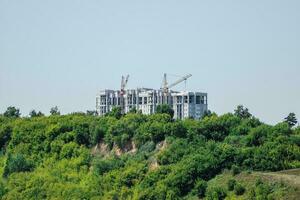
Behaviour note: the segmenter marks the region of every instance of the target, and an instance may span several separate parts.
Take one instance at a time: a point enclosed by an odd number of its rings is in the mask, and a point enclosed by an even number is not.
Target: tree
[[[53,107],[50,109],[50,114],[53,115],[60,115],[60,111],[59,111],[57,106]]]
[[[203,118],[212,116],[212,114],[211,110],[206,110],[205,112],[204,110],[203,116],[200,118]]]
[[[174,110],[172,109],[170,105],[166,104],[161,104],[163,105],[158,105],[156,109],[157,114],[158,113],[162,113],[160,114],[164,113],[169,114],[173,119],[174,114]]]
[[[86,114],[91,116],[95,116],[99,113],[95,110],[88,110],[87,109]]]
[[[40,117],[45,115],[40,111],[36,112],[34,109],[29,113],[30,117]]]
[[[114,118],[119,119],[123,116],[122,115],[121,108],[122,107],[117,106],[113,107],[111,111],[106,114],[106,116],[116,117]]]
[[[234,114],[239,117],[244,119],[249,118],[253,115],[249,112],[248,108],[244,108],[244,106],[242,105],[238,105],[236,109],[234,110]]]
[[[241,184],[237,183],[234,187],[234,193],[237,195],[243,195],[245,193],[245,189]]]
[[[292,127],[296,125],[297,123],[297,119],[295,113],[289,113],[289,114],[285,119],[284,117],[285,122],[289,124],[290,127]]]
[[[1,149],[10,141],[12,132],[12,127],[8,125],[4,125],[0,126],[0,149]]]
[[[201,179],[200,179],[196,181],[194,188],[192,191],[192,193],[198,196],[199,198],[203,198],[205,195],[207,187],[207,182]]]
[[[27,161],[25,157],[21,154],[18,154],[12,155],[9,153],[7,158],[5,167],[4,168],[3,176],[6,177],[10,174],[16,172],[20,172],[29,171],[33,168],[33,164],[31,162]]]
[[[137,113],[137,111],[136,107],[134,107],[130,109],[129,113]]]
[[[20,117],[21,114],[19,109],[12,106],[8,107],[6,111],[5,111],[3,115],[6,117],[16,117],[16,118]]]

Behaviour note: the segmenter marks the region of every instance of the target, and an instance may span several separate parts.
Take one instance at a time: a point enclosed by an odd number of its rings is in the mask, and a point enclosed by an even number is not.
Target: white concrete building
[[[174,91],[170,91],[165,94],[162,90],[149,89],[145,88],[139,88],[137,89],[132,89],[126,90],[122,99],[121,91],[109,90],[103,90],[98,93],[96,97],[96,110],[100,116],[104,115],[108,112],[111,111],[114,106],[121,106],[124,110],[125,113],[129,112],[133,107],[140,111],[144,114],[152,114],[156,112],[157,105],[165,104],[169,104],[173,108],[174,112],[174,118],[177,119],[192,118],[199,119],[204,113],[208,109],[207,100],[207,93],[183,91],[181,92]]]

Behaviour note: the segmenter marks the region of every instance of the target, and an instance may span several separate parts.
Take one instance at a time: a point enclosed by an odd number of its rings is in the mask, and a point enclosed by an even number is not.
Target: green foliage
[[[96,110],[88,110],[87,109],[86,114],[92,116],[96,116],[98,114]]]
[[[50,109],[50,114],[53,115],[60,115],[60,112],[57,106],[53,107]]]
[[[0,181],[0,198],[2,199],[3,196],[7,193],[7,189],[3,181],[1,179]]]
[[[240,114],[211,115],[199,120],[188,119],[184,120],[173,120],[170,113],[163,111],[157,114],[149,115],[134,112],[124,115],[120,115],[119,109],[115,108],[111,113],[103,117],[98,117],[93,114],[77,113],[66,115],[59,115],[55,113],[48,117],[41,117],[21,118],[0,116],[0,171],[3,175],[4,181],[0,183],[0,194],[5,199],[153,199],[186,199],[193,198],[222,199],[226,198],[226,190],[222,187],[207,187],[207,182],[226,169],[231,169],[234,175],[244,170],[259,170],[263,171],[280,170],[300,167],[300,133],[299,128],[291,129],[288,123],[283,122],[273,126],[264,124],[257,119],[239,111]],[[274,195],[272,186],[259,183],[250,193],[262,199]],[[227,182],[228,189],[240,196],[245,191],[240,184]]]
[[[234,176],[240,173],[240,168],[236,165],[232,165],[231,169],[232,171],[232,173]]]
[[[253,115],[251,113],[250,115],[248,108],[244,108],[244,106],[242,105],[238,105],[236,109],[234,110],[234,114],[239,117],[242,118],[247,119],[245,118],[249,118]]]
[[[12,106],[8,107],[7,109],[3,114],[3,116],[12,118],[16,118],[20,117],[21,114],[19,109]]]
[[[255,188],[250,191],[250,198],[259,200],[270,199],[275,199],[273,195],[276,190],[278,187],[282,187],[277,184],[271,184],[265,183],[260,179],[259,179],[256,181]]]
[[[111,111],[106,114],[106,116],[115,117],[113,118],[120,119],[122,116],[122,111],[120,106],[116,106],[114,107],[113,107]]]
[[[174,115],[174,111],[170,105],[166,104],[161,104],[163,105],[158,105],[156,108],[156,112],[159,114],[163,114],[163,113],[167,114],[171,116],[172,119]]]
[[[9,125],[3,124],[5,125],[0,125],[0,147],[1,149],[10,141],[12,132],[12,127]]]
[[[203,198],[205,195],[207,187],[207,182],[201,179],[200,179],[198,180],[197,180],[194,187],[192,191],[193,194],[200,198]]]
[[[15,172],[23,172],[32,170],[33,166],[33,163],[30,161],[26,160],[26,159],[22,154],[18,154],[14,155],[8,154],[8,155],[5,166],[3,174],[4,177],[6,177],[11,174]]]
[[[227,185],[228,191],[233,191],[236,185],[236,180],[234,179],[230,179],[229,181],[228,179]]]
[[[165,165],[175,163],[179,161],[183,158],[183,156],[189,152],[189,146],[187,141],[182,139],[178,139],[178,140],[173,141],[171,145],[165,150],[161,151],[158,155],[158,163],[162,165]]]
[[[93,164],[94,170],[93,170],[96,174],[101,175],[110,171],[116,169],[123,167],[124,167],[124,161],[120,159],[116,158],[112,159],[102,159],[96,158],[98,159],[94,159]]]
[[[29,116],[32,117],[40,117],[45,115],[40,111],[36,112],[37,111],[34,110],[30,111]]]
[[[234,193],[237,195],[243,195],[245,193],[245,189],[240,183],[236,183],[238,184],[235,184],[234,189]]]
[[[289,113],[289,115],[283,120],[287,123],[288,123],[290,127],[292,127],[296,125],[297,123],[297,119],[295,113]]]
[[[225,198],[227,195],[225,189],[224,189],[220,187],[215,187],[211,188],[208,190],[206,195],[208,200],[221,200],[225,199]]]

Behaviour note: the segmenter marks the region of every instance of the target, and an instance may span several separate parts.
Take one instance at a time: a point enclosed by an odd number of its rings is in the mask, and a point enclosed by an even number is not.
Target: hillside
[[[0,164],[1,181],[0,186],[0,196],[4,199],[154,199],[270,199],[295,199],[299,194],[300,142],[300,128],[293,128],[287,123],[279,123],[274,126],[265,124],[248,113],[237,112],[219,116],[211,114],[200,120],[189,119],[174,121],[169,114],[156,114],[147,116],[139,113],[132,113],[122,116],[118,113],[111,113],[104,117],[100,117],[78,113],[66,115],[40,116],[28,118],[8,117],[0,116],[0,143],[1,147]],[[231,189],[227,189],[229,179],[231,183]]]
[[[299,199],[300,193],[300,169],[293,170],[289,170],[276,172],[261,172],[245,171],[235,175],[230,171],[226,170],[221,174],[217,176],[208,182],[208,190],[217,187],[227,190],[227,195],[226,199],[264,199],[270,199],[279,200],[284,199],[295,200]],[[229,191],[228,186],[229,182],[233,180],[238,184],[242,185],[245,189],[244,193],[240,195],[236,195],[235,190]]]

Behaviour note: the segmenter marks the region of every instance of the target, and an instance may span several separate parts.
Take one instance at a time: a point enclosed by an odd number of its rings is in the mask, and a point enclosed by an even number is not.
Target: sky
[[[291,111],[300,117],[300,0],[253,0],[249,1],[231,0],[194,1],[160,0],[145,1],[87,0],[0,0],[0,113],[4,112],[9,105],[19,107],[22,115],[26,116],[33,108],[49,114],[50,108],[57,105],[62,113],[91,110],[95,110],[95,95],[101,88],[119,89],[122,75],[130,74],[128,88],[144,87],[161,88],[163,73],[167,73],[169,82],[175,81],[178,77],[189,73],[193,75],[186,84],[179,84],[175,89],[207,92],[209,109],[219,114],[231,112],[240,104],[249,108],[250,112],[266,123],[274,124],[283,120]]]

